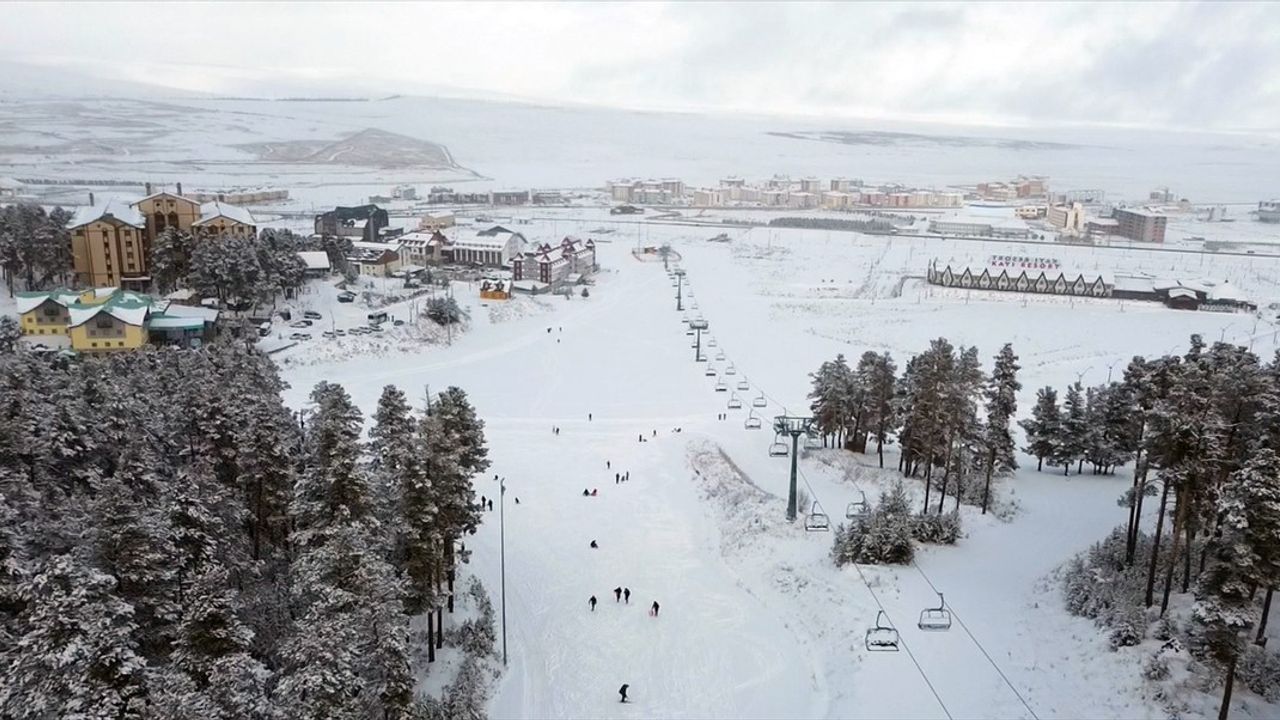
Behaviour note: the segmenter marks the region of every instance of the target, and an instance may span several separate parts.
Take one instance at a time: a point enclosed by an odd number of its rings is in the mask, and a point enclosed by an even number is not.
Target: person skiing
[[[584,488],[583,493],[582,491],[583,496],[589,496],[590,494],[588,490]]]
[[[611,462],[610,460],[606,460],[606,467],[607,469],[611,469]]]
[[[588,420],[591,421],[592,421],[593,418],[592,413],[588,413]]]
[[[487,506],[486,498],[482,494],[481,498],[481,502],[480,503],[482,510]]]
[[[493,509],[493,503],[491,499],[488,502],[488,508],[491,512]]]
[[[597,496],[598,492],[598,489],[592,489],[591,494],[592,498],[593,497]]]
[[[615,483],[616,485],[619,481],[620,483],[621,473],[615,473]]]
[[[589,599],[589,604],[592,612],[594,612],[597,602],[596,596],[592,595]]]
[[[598,544],[596,540],[592,540],[590,543],[590,548],[593,549],[597,549],[599,548]]]
[[[630,685],[623,683],[619,690],[621,698],[621,703],[627,703],[628,701],[627,693]]]
[[[625,603],[629,605],[629,600],[631,593],[630,588],[624,588],[623,594],[624,594]]]
[[[514,499],[515,504],[518,505],[520,504],[520,501],[517,495]]]
[[[654,617],[658,617],[660,607],[658,602],[655,600],[652,604],[650,610],[650,615]]]
[[[615,595],[615,602],[620,602],[623,589],[622,587],[616,587],[613,591]]]
[[[629,481],[629,475],[630,475],[629,471],[627,471],[624,476],[624,480],[627,481]]]

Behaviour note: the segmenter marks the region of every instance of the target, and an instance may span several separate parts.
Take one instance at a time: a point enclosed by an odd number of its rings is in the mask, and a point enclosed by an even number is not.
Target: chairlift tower
[[[797,512],[797,471],[799,440],[800,436],[808,436],[813,434],[813,418],[809,416],[796,416],[780,415],[775,417],[774,430],[779,435],[788,434],[792,440],[789,490],[787,512],[786,516],[788,521],[795,521]]]
[[[677,311],[683,311],[682,298],[682,289],[683,279],[687,272],[682,268],[676,268],[674,271],[677,281],[677,294],[676,298],[677,302]]]
[[[688,327],[696,332],[695,349],[695,362],[702,362],[707,360],[701,354],[701,333],[709,328],[709,323],[704,319],[694,319],[689,322]]]

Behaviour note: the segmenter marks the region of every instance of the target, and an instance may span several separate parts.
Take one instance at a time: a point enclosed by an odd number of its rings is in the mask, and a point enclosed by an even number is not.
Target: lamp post
[[[505,478],[501,478],[500,483],[500,545],[501,601],[502,643],[504,668],[508,663],[506,617],[505,588],[505,522],[504,518],[505,496]]]
[[[774,428],[776,433],[790,435],[792,441],[790,475],[787,514],[787,521],[794,521],[797,513],[797,484],[798,440],[801,435],[809,435],[812,431],[813,417],[792,416],[780,415],[775,418]]]

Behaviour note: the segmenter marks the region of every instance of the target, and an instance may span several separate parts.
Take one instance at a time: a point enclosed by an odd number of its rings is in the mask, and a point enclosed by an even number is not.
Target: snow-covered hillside
[[[1181,349],[1191,332],[1248,344],[1265,357],[1275,346],[1275,329],[1248,316],[1172,311],[1156,305],[941,291],[913,280],[929,257],[990,252],[973,244],[800,231],[742,232],[729,243],[705,243],[702,229],[651,225],[640,231],[648,244],[670,240],[681,255],[701,315],[728,363],[751,385],[741,398],[765,397],[768,407],[730,410],[694,357],[661,264],[636,262],[625,237],[598,246],[604,270],[589,299],[549,299],[539,313],[477,323],[450,346],[286,367],[290,402],[301,406],[310,387],[321,380],[340,381],[367,412],[388,382],[406,389],[462,385],[486,421],[494,473],[506,478],[506,617],[511,663],[490,706],[493,717],[1159,717],[1162,706],[1145,694],[1140,665],[1112,652],[1091,622],[1067,615],[1053,574],[1058,566],[1125,520],[1114,500],[1130,482],[1126,475],[1070,478],[1024,469],[1000,488],[1008,521],[964,510],[966,535],[957,545],[926,550],[912,567],[837,569],[828,558],[832,536],[784,521],[788,463],[765,453],[773,433],[743,428],[749,410],[765,417],[805,408],[809,372],[835,355],[888,350],[901,362],[939,335],[981,348],[985,363],[1008,340],[1023,359],[1021,413],[1028,413],[1035,387],[1083,378],[1096,384],[1132,356]],[[874,457],[813,450],[801,458],[802,490],[837,522],[863,491],[873,500],[896,474],[873,467]],[[1274,261],[1064,249],[1078,262],[1143,267],[1194,261],[1256,293],[1273,293]],[[493,511],[475,539],[474,568],[499,600],[499,512]],[[883,607],[910,652],[868,653],[862,640]],[[947,634],[917,631],[916,616],[935,601],[942,590],[960,622]],[[530,234],[584,232],[601,221],[561,219],[531,224]],[[497,496],[493,475],[477,479],[477,494]],[[615,586],[632,590],[631,604],[614,602]],[[632,704],[618,704],[617,688],[630,683]],[[655,599],[662,607],[656,619],[645,612]]]

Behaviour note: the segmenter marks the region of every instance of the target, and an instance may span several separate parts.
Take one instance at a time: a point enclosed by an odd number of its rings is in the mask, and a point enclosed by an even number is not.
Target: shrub
[[[958,513],[950,513],[941,515],[931,514],[915,516],[912,526],[912,534],[915,539],[923,543],[938,544],[955,544],[961,535],[961,521]]]
[[[454,298],[449,297],[433,298],[427,301],[423,314],[439,325],[455,324],[461,322],[464,316],[463,311]]]
[[[1237,665],[1237,675],[1245,686],[1271,703],[1280,702],[1280,654],[1269,651],[1262,647],[1249,643],[1239,657]]]
[[[872,564],[908,564],[914,559],[914,547],[912,541],[913,519],[908,509],[905,491],[899,483],[882,497],[875,510],[866,517],[848,526],[841,525],[835,534],[832,553],[833,559],[839,567],[849,563]]]
[[[1108,616],[1106,624],[1110,627],[1109,642],[1113,649],[1137,645],[1144,639],[1148,624],[1144,610],[1139,606],[1123,606],[1117,608]]]

